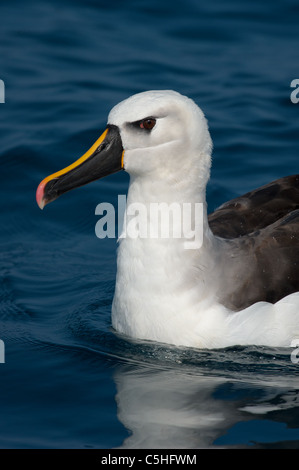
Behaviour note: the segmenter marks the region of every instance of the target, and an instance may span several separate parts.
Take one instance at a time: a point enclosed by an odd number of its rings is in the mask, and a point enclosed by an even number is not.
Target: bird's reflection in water
[[[262,380],[246,380],[207,376],[200,374],[184,372],[181,368],[158,369],[151,366],[120,366],[115,373],[115,380],[117,387],[116,399],[118,407],[118,418],[131,434],[122,444],[121,448],[173,449],[180,448],[191,449],[221,446],[221,438],[238,423],[243,423],[252,420],[270,420],[286,422],[292,416],[284,411],[297,407],[298,402],[297,398],[296,383],[286,383],[284,378],[277,378]],[[254,433],[246,437],[243,443],[236,439],[237,444],[232,443],[230,447],[237,445],[244,447],[248,445],[262,446],[262,442],[257,442]],[[298,419],[298,407],[296,411]]]

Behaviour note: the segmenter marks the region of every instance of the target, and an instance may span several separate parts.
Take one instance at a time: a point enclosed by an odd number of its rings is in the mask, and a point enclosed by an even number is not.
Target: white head
[[[211,161],[210,157],[212,145],[207,123],[202,111],[191,99],[174,91],[146,91],[132,96],[115,106],[111,111],[108,118],[108,124],[113,124],[119,129],[124,150],[124,169],[133,176],[149,175],[156,178],[175,178],[186,177],[186,172],[195,174],[200,172],[207,183]],[[152,128],[146,129],[147,124]]]
[[[110,113],[108,119],[108,127],[95,143],[79,160],[65,168],[45,178],[40,184],[37,190],[37,202],[42,209],[46,203],[53,201],[64,192],[124,169],[133,177],[148,181],[155,191],[154,184],[158,187],[176,184],[176,190],[180,185],[186,194],[186,188],[197,188],[203,192],[209,177],[212,144],[206,120],[202,111],[192,100],[174,91],[149,91],[134,95],[115,106]]]

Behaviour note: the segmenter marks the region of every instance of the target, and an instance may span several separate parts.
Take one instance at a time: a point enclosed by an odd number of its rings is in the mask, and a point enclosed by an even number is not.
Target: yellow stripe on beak
[[[41,209],[49,202],[53,201],[62,194],[70,190],[114,173],[123,169],[124,161],[124,152],[118,127],[109,124],[104,132],[83,156],[67,167],[44,178],[37,188],[36,199],[38,204]]]
[[[97,140],[86,153],[77,160],[70,165],[59,171],[50,175],[44,179],[41,183],[45,186],[50,180],[57,178],[67,173],[75,168],[81,164],[89,158],[101,144],[104,140],[107,134],[109,129],[107,128]]]

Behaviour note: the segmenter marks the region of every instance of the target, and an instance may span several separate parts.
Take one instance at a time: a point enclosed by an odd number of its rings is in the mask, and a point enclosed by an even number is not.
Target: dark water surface
[[[59,1],[21,2],[13,1],[0,4],[0,77],[5,83],[5,104],[0,104],[1,130],[0,337],[5,342],[5,364],[0,364],[0,448],[102,448],[131,447],[194,448],[211,446],[280,448],[299,447],[298,365],[291,362],[289,349],[238,347],[217,351],[182,349],[129,340],[115,334],[110,327],[110,312],[115,280],[116,241],[112,239],[98,240],[95,235],[95,206],[102,201],[116,204],[118,194],[126,194],[128,174],[118,174],[67,194],[41,212],[35,202],[35,190],[41,179],[67,165],[83,154],[104,130],[108,112],[116,103],[134,93],[151,89],[174,89],[193,98],[203,109],[209,121],[214,145],[212,177],[208,189],[209,211],[228,199],[281,176],[298,172],[299,106],[290,101],[290,82],[298,76],[298,27],[299,3],[293,0],[271,2],[223,0],[207,2],[193,0],[175,1]]]

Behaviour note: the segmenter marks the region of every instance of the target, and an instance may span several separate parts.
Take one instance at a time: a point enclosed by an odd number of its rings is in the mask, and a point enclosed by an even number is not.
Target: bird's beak
[[[108,125],[105,131],[87,152],[80,158],[72,164],[65,168],[47,177],[39,184],[36,194],[36,201],[42,210],[46,204],[53,201],[62,194],[75,188],[104,177],[123,169],[123,158],[124,152],[118,127],[113,125]]]

